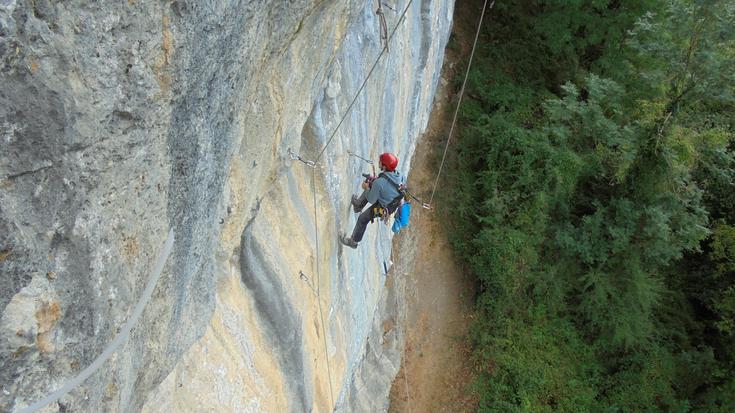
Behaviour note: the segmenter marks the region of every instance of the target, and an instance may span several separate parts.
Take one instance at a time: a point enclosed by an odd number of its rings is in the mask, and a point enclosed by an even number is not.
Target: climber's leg
[[[361,213],[356,222],[351,238],[355,242],[360,242],[362,239],[367,226],[373,218],[373,212],[375,205],[371,205],[368,209]]]

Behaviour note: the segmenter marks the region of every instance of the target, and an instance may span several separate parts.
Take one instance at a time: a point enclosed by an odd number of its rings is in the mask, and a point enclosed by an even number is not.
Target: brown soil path
[[[414,270],[397,276],[406,276],[406,317],[404,329],[406,342],[402,367],[392,386],[390,412],[471,412],[476,410],[477,402],[469,387],[474,377],[466,335],[473,308],[474,284],[455,261],[438,212],[429,212],[414,205],[409,236],[400,233],[394,242],[395,249],[405,248],[407,239],[416,241],[415,264],[403,266]],[[449,102],[454,93],[449,80],[459,71],[463,76],[465,62],[459,59],[458,54],[467,56],[475,28],[472,23],[480,13],[469,7],[462,7],[458,4],[455,10],[454,49],[447,47],[442,77],[437,92],[428,129],[418,143],[409,178],[411,188],[421,188],[422,195],[429,196],[436,176],[453,114]],[[396,259],[401,260],[400,252]]]

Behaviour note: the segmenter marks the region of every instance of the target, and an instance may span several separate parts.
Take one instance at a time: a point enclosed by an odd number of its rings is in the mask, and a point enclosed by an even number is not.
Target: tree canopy
[[[525,0],[497,3],[482,34],[480,47],[461,111],[461,132],[451,177],[455,189],[446,200],[453,246],[481,285],[471,337],[480,374],[476,384],[481,400],[480,411],[735,411],[735,6],[731,1],[627,0],[560,1]]]

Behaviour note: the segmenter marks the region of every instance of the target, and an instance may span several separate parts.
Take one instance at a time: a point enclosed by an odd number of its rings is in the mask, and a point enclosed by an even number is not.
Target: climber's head
[[[395,170],[398,164],[398,158],[391,153],[387,153],[380,154],[379,160],[381,169],[391,172]]]

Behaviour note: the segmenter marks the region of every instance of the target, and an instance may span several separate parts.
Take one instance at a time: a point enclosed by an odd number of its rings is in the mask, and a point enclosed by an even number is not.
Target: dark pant
[[[351,239],[356,242],[361,242],[368,224],[375,218],[374,213],[376,207],[381,208],[379,201],[374,204],[370,205],[370,207],[359,215],[352,234]],[[365,190],[357,200],[356,205],[359,208],[364,208],[368,203],[366,196],[366,192]],[[395,205],[390,205],[386,213],[391,215],[396,209]]]
[[[374,217],[374,207],[380,205],[377,203],[372,205],[366,210],[361,213],[358,218],[351,237],[353,241],[360,242],[362,239],[367,226]],[[359,208],[364,208],[368,203],[366,196],[366,192],[363,192],[357,200],[356,205]]]

